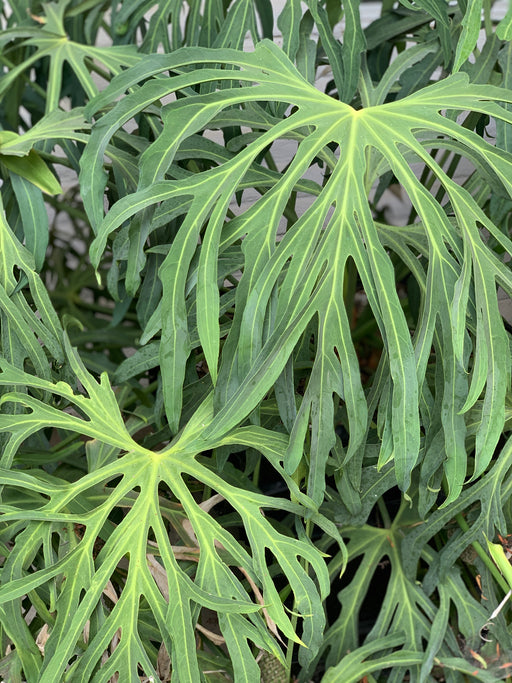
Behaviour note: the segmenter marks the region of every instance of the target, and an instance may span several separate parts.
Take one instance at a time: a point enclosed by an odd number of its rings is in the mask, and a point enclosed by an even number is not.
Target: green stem
[[[268,150],[265,154],[264,158],[267,163],[268,167],[271,171],[278,172],[278,168],[271,153]]]
[[[288,640],[286,655],[285,667],[288,679],[289,681],[291,678],[291,669],[295,642],[288,638]],[[295,600],[294,602],[294,606],[291,618],[291,622],[294,632],[296,629],[298,618],[295,607]],[[310,539],[313,525],[311,520],[306,520],[305,534]],[[308,560],[300,560],[306,572],[308,572],[309,564]]]
[[[484,17],[483,21],[486,37],[486,38],[490,38],[493,34],[494,30],[493,23],[491,17],[491,4],[490,0],[484,0],[483,7],[483,11]]]
[[[256,487],[258,487],[259,483],[260,470],[261,466],[261,456],[260,456],[257,462],[253,472],[253,482]]]
[[[149,394],[158,388],[158,379],[145,387],[141,386],[137,387],[138,392],[145,394]],[[140,400],[138,396],[131,396],[127,401],[123,403],[121,407],[123,411]]]
[[[387,12],[388,12],[392,11],[394,3],[394,0],[383,0],[381,10],[381,16]]]
[[[288,680],[292,679],[291,678],[291,670],[293,655],[294,648],[295,642],[288,638],[287,650],[286,655],[285,668]],[[294,612],[291,618],[291,623],[295,632],[298,618]]]
[[[388,529],[392,527],[392,522],[390,517],[386,506],[382,498],[378,498],[377,504],[382,520],[384,527]]]

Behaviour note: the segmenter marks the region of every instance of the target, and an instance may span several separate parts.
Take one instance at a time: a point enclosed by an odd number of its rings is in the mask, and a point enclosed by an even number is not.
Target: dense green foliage
[[[506,595],[512,574],[499,544],[512,525],[511,346],[502,301],[511,296],[512,124],[512,12],[496,26],[488,0],[382,2],[381,17],[362,30],[359,0],[282,0],[176,0],[61,0],[44,3],[16,0],[2,7],[0,98],[0,480],[2,487],[0,534],[0,677],[8,683],[74,681],[268,682],[493,681],[512,676],[512,620]],[[388,204],[395,193],[409,210],[406,225],[393,225]]]

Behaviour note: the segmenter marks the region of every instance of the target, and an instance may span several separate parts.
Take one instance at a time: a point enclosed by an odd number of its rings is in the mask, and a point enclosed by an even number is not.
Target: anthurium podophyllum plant
[[[359,0],[267,0],[135,2],[19,0],[2,6],[0,99],[0,481],[2,488],[0,531],[0,677],[10,683],[72,681],[274,682],[493,681],[512,677],[507,533],[512,522],[511,357],[507,302],[512,293],[510,218],[512,207],[512,14],[496,22],[490,0],[382,2],[374,19],[363,31]],[[394,222],[387,203],[395,193],[409,218]]]

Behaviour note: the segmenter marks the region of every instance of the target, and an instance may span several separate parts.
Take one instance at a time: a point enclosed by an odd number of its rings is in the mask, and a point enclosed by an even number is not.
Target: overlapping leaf
[[[268,0],[259,0],[255,2],[244,0],[236,0],[226,3],[212,0],[202,7],[200,2],[184,2],[184,0],[169,0],[157,3],[152,0],[142,2],[126,1],[113,15],[113,31],[121,40],[125,35],[132,36],[137,27],[143,25],[145,34],[141,46],[142,52],[155,53],[161,45],[166,53],[186,45],[190,45],[242,47],[246,34],[250,31],[252,39],[257,40],[256,11],[259,16],[265,36],[271,37],[273,28],[272,5]]]
[[[215,445],[201,438],[201,424],[212,419],[211,410],[203,409],[175,445],[160,453],[147,452],[130,439],[121,419],[110,386],[92,380],[69,347],[68,351],[73,367],[90,396],[76,396],[64,382],[54,385],[4,364],[0,380],[3,385],[42,388],[68,399],[87,416],[87,420],[65,413],[25,394],[5,394],[2,402],[17,402],[32,411],[16,418],[1,415],[0,430],[10,432],[15,443],[47,425],[78,432],[129,452],[121,458],[96,469],[73,485],[40,477],[37,472],[21,474],[2,469],[1,484],[45,495],[32,511],[3,504],[3,523],[23,519],[26,530],[10,554],[0,595],[9,612],[26,590],[39,590],[55,577],[68,577],[60,589],[40,680],[51,681],[61,677],[107,583],[124,557],[129,557],[129,569],[122,593],[114,609],[91,639],[86,653],[74,664],[73,675],[87,681],[118,628],[122,629],[121,641],[98,680],[107,680],[115,669],[128,678],[136,676],[138,663],[148,675],[154,675],[154,665],[145,653],[137,629],[137,615],[142,595],[149,603],[177,674],[187,681],[200,681],[196,659],[191,602],[219,611],[238,679],[250,681],[256,667],[247,640],[281,656],[262,621],[255,613],[261,606],[248,600],[247,593],[228,567],[233,564],[243,568],[263,588],[270,616],[288,638],[296,638],[267,569],[266,547],[286,573],[296,597],[296,608],[305,618],[302,639],[308,644],[311,657],[321,644],[323,621],[321,601],[329,589],[324,563],[312,545],[277,533],[261,514],[261,508],[273,506],[298,514],[300,506],[237,489],[194,460],[195,451]],[[183,506],[200,553],[194,583],[178,565],[161,514],[157,485],[165,481]],[[25,537],[39,538],[49,526],[75,522],[85,526],[85,537],[72,551],[28,576],[24,569],[26,553],[34,552]],[[253,559],[241,545],[194,501],[182,477],[188,475],[217,490],[240,514],[247,532]],[[153,533],[168,586],[168,605],[155,585],[146,560],[148,533]],[[282,458],[285,441],[266,435],[262,432],[230,437],[234,443],[258,439],[261,449]],[[118,506],[126,505],[127,496],[134,498],[126,516],[113,530],[108,528],[107,517]],[[320,580],[320,595],[296,556],[305,558]],[[95,563],[93,551],[99,536],[105,541]],[[23,665],[32,669],[30,649],[22,657]],[[101,504],[93,505],[100,486],[108,486],[100,498]],[[241,614],[254,614],[246,625]],[[122,480],[113,487],[108,483],[120,476]]]
[[[133,46],[115,46],[106,48],[80,44],[69,39],[64,26],[64,14],[69,0],[44,3],[44,14],[32,28],[12,28],[3,32],[1,44],[8,45],[11,40],[23,38],[22,45],[36,49],[18,65],[11,69],[0,78],[0,99],[5,98],[7,92],[22,74],[32,67],[39,59],[48,57],[50,62],[46,95],[46,112],[49,113],[58,108],[60,103],[64,64],[70,64],[86,96],[93,97],[98,91],[98,87],[85,63],[88,60],[95,60],[103,65],[112,74],[119,73],[122,66],[133,65],[139,58]]]
[[[178,439],[161,452],[151,452],[132,440],[105,372],[99,382],[90,375],[64,333],[27,253],[3,221],[1,227],[5,258],[4,288],[10,294],[16,285],[12,268],[17,264],[28,279],[42,318],[26,319],[41,334],[50,350],[55,346],[54,333],[60,345],[59,361],[69,366],[68,373],[82,389],[82,394],[63,381],[52,382],[45,353],[39,359],[39,377],[6,360],[9,350],[4,349],[1,361],[0,386],[6,388],[1,400],[0,429],[4,442],[0,482],[10,492],[2,506],[5,539],[19,533],[8,554],[3,572],[0,599],[7,628],[28,678],[51,682],[62,677],[83,637],[84,629],[89,629],[88,649],[73,663],[72,673],[79,680],[89,680],[119,628],[122,633],[118,647],[113,649],[97,680],[108,680],[116,670],[129,681],[137,675],[139,665],[148,676],[155,675],[155,658],[146,651],[137,618],[144,604],[149,604],[157,631],[171,656],[173,669],[182,680],[200,681],[194,629],[202,607],[217,611],[238,680],[252,681],[257,670],[250,644],[283,656],[260,613],[261,607],[230,567],[240,567],[262,593],[271,620],[287,638],[299,641],[266,563],[282,567],[294,595],[293,609],[303,616],[302,640],[306,646],[302,660],[309,661],[321,644],[324,619],[321,602],[330,588],[325,563],[311,543],[278,532],[261,513],[267,506],[301,516],[308,507],[310,517],[335,538],[336,528],[316,512],[314,504],[287,478],[297,503],[265,496],[232,486],[195,456],[225,443],[256,445],[286,480],[282,464],[288,439],[258,428],[226,434],[223,439],[208,438],[206,428],[213,422],[212,396],[196,413]],[[73,484],[37,469],[22,472],[9,469],[22,443],[48,427],[63,433],[78,433],[97,446],[88,449],[89,473]],[[246,548],[195,501],[187,482],[191,479],[204,482],[234,509],[247,533]],[[42,661],[22,619],[19,603],[28,590],[39,594],[38,609],[50,632]],[[166,509],[158,493],[165,483],[186,514],[189,545],[172,547],[164,520]],[[112,611],[101,606],[102,592],[128,557],[128,569]],[[13,322],[26,305],[21,291],[11,302],[6,294],[1,301],[2,314]],[[53,555],[51,537],[58,529],[64,550]],[[108,520],[113,510],[128,509],[117,525]],[[45,565],[26,568],[40,551],[45,558]],[[28,337],[25,343],[29,353],[42,348]],[[179,563],[196,552],[197,561],[184,568]],[[114,451],[106,456],[96,452],[101,445]],[[84,526],[83,536],[77,540],[75,523]],[[29,509],[23,501],[28,492],[33,500]],[[19,327],[19,334],[31,331],[28,325]],[[147,562],[150,547],[157,559]]]
[[[435,662],[447,670],[445,674],[448,681],[464,681],[463,677],[449,671],[465,671],[466,663],[460,656],[459,644],[449,624],[450,606],[455,610],[459,632],[470,642],[488,620],[488,613],[473,597],[466,594],[465,587],[458,568],[453,567],[436,586],[439,594],[434,601],[425,594],[420,583],[412,581],[404,571],[401,548],[408,548],[407,527],[414,521],[403,508],[393,521],[391,528],[374,528],[367,525],[361,528],[347,528],[349,561],[358,564],[352,579],[338,595],[341,606],[340,615],[327,632],[324,647],[327,653],[326,666],[332,666],[323,680],[333,680],[336,673],[346,672],[357,680],[371,671],[381,671],[389,666],[384,656],[382,660],[366,659],[372,649],[398,637],[405,652],[399,651],[387,680],[401,682],[406,675],[419,681],[428,681]],[[378,620],[372,626],[363,644],[360,639],[363,602],[373,588],[380,584],[389,572],[389,578],[384,592],[375,589],[375,599],[382,599]],[[432,563],[435,554],[431,549],[424,549],[424,559]],[[331,572],[336,572],[336,558],[332,563]]]
[[[23,367],[24,359],[29,359],[35,371],[42,380],[50,377],[47,357],[39,340],[43,341],[46,348],[56,362],[62,364],[64,360],[63,337],[62,328],[51,302],[47,290],[35,272],[33,256],[18,241],[5,221],[2,202],[0,197],[0,264],[1,338],[1,357],[16,366]],[[36,307],[35,311],[18,288],[18,281],[15,275],[15,268],[19,270],[29,283],[31,295]]]
[[[448,683],[494,679],[493,666],[477,671],[484,658],[463,659],[454,635],[461,632],[470,647],[499,598],[494,585],[502,586],[491,565],[454,567],[467,545],[505,531],[510,520],[510,440],[498,451],[499,438],[509,425],[510,348],[497,299],[497,288],[512,295],[507,226],[511,202],[511,91],[477,83],[511,83],[507,74],[509,17],[498,27],[472,65],[467,62],[479,32],[481,1],[448,6],[443,0],[404,1],[366,30],[366,60],[357,0],[325,3],[286,1],[277,25],[284,33],[283,51],[265,41],[251,55],[228,49],[273,33],[270,0],[124,2],[104,16],[100,0],[78,3],[46,2],[30,16],[17,6],[0,41],[6,47],[1,85],[9,125],[25,127],[15,104],[38,102],[31,119],[40,121],[24,135],[0,133],[9,223],[0,223],[0,482],[2,489],[0,620],[10,653],[0,664],[0,676],[30,681],[138,679],[171,676],[179,681],[260,679],[256,650],[283,658],[274,636],[278,629],[298,652],[301,682],[309,679],[318,660],[328,664],[324,681],[357,680],[384,672],[390,681],[430,680],[437,665]],[[82,161],[81,190],[95,236],[90,255],[114,299],[80,316],[89,329],[68,334],[95,349],[74,350],[36,271],[43,265],[48,221],[39,188],[57,192],[32,145],[63,137],[87,143],[78,109],[67,114],[55,108],[73,82],[81,101],[97,92],[93,71],[118,78],[86,110],[96,121]],[[344,528],[351,568],[339,596],[341,610],[325,637],[323,604],[330,586],[321,552],[340,540],[335,526],[317,511],[328,493],[322,511]],[[411,226],[390,226],[376,220],[377,200],[392,179],[412,202]],[[390,562],[384,598],[365,641],[361,636],[360,611],[383,562]],[[143,51],[172,50],[184,43],[203,47],[141,58],[132,47],[99,48],[89,45],[103,20],[115,43],[126,44],[140,31]],[[366,352],[358,325],[371,327],[380,359],[370,387],[360,376]],[[256,493],[262,460],[292,500]],[[412,498],[390,521],[382,498],[396,483]],[[330,67],[340,102],[312,87],[318,65]],[[447,70],[455,53],[457,75],[417,92],[443,62]],[[477,170],[460,186],[452,179],[462,157]],[[480,138],[489,116],[497,122],[496,149]],[[329,568],[334,581],[348,559],[343,547]],[[499,642],[506,649],[510,643],[504,611],[499,616]],[[477,571],[482,577],[483,606],[470,594]],[[362,313],[350,306],[355,287],[366,293]],[[215,611],[220,634],[204,628],[206,611]],[[97,332],[96,309],[117,323]],[[332,26],[344,14],[343,44],[333,36]],[[66,141],[64,150],[75,169],[79,151]],[[273,153],[282,144],[291,151],[283,164]],[[268,509],[295,521],[288,529]],[[77,291],[91,282],[76,272]],[[25,87],[26,73],[34,67],[38,76]],[[326,534],[309,542],[314,524]],[[418,45],[401,52],[406,35]],[[452,39],[462,18],[458,47]],[[387,69],[394,46],[399,55]]]
[[[48,681],[61,677],[106,586],[124,557],[129,557],[129,567],[120,597],[110,615],[105,614],[102,626],[91,636],[87,650],[73,665],[73,676],[87,681],[119,627],[122,631],[121,641],[97,680],[108,680],[115,670],[128,678],[136,677],[139,664],[148,676],[155,675],[154,662],[145,652],[136,622],[142,595],[150,605],[156,625],[171,656],[175,673],[186,681],[200,681],[193,628],[197,614],[194,604],[217,611],[238,679],[250,681],[257,669],[248,642],[282,656],[259,615],[260,605],[250,601],[245,588],[230,570],[230,564],[241,568],[261,587],[270,617],[288,638],[297,639],[268,571],[266,548],[287,576],[295,596],[295,608],[304,618],[302,638],[309,647],[303,660],[311,659],[321,644],[324,619],[321,604],[329,588],[325,564],[312,545],[277,532],[260,512],[271,505],[301,515],[300,506],[235,488],[193,458],[196,452],[217,445],[202,436],[203,426],[212,420],[211,404],[201,409],[177,442],[160,453],[150,453],[132,441],[122,422],[112,391],[103,378],[101,384],[92,379],[68,345],[69,360],[89,397],[76,395],[64,381],[54,385],[2,363],[1,385],[44,389],[67,399],[84,413],[86,420],[48,405],[25,393],[4,394],[3,404],[14,402],[30,410],[13,420],[11,415],[0,415],[0,431],[12,434],[8,449],[47,425],[77,432],[127,451],[126,455],[92,471],[73,485],[29,472],[21,474],[2,469],[0,483],[22,491],[27,489],[41,495],[40,504],[29,511],[8,503],[2,506],[4,524],[20,519],[26,530],[10,553],[4,572],[0,599],[10,614],[26,590],[42,590],[57,577],[67,577],[60,589],[39,680]],[[183,506],[193,538],[199,550],[194,583],[176,561],[177,548],[171,547],[163,519],[157,488],[164,481]],[[194,501],[183,477],[197,478],[212,488],[240,514],[248,536],[250,553]],[[27,554],[38,550],[38,541],[53,524],[78,523],[85,526],[84,538],[68,553],[28,575],[24,570]],[[230,442],[242,444],[257,439],[260,449],[272,459],[282,460],[286,440],[259,431],[229,435]],[[148,534],[154,535],[157,555],[168,586],[166,602],[154,581],[146,558]],[[128,512],[114,529],[106,520],[116,507],[128,506]],[[20,655],[25,669],[34,671],[33,648]],[[320,582],[320,593],[298,559],[306,560]],[[335,528],[314,515],[318,522],[336,537]],[[95,562],[94,547],[100,537],[104,543]],[[14,642],[21,646],[18,635],[13,635]],[[121,477],[118,484],[109,483]],[[298,490],[297,496],[307,502]]]
[[[445,110],[475,109],[510,123],[510,114],[495,102],[511,100],[508,91],[479,85],[468,91],[466,77],[460,74],[402,100],[357,111],[322,94],[303,80],[283,53],[265,41],[247,56],[228,51],[187,50],[170,56],[152,56],[121,76],[88,108],[90,114],[144,79],[170,69],[185,72],[165,81],[156,77],[122,100],[113,111],[99,119],[83,163],[84,195],[98,232],[90,254],[97,265],[112,232],[139,212],[179,198],[187,198],[181,226],[159,271],[163,286],[160,358],[167,415],[173,430],[179,422],[183,368],[191,349],[183,286],[201,235],[202,244],[194,304],[199,336],[213,379],[220,362],[216,393],[216,420],[211,435],[219,436],[247,417],[282,372],[295,344],[311,319],[318,314],[318,351],[310,381],[293,427],[286,467],[290,473],[297,467],[308,422],[312,421],[312,449],[309,480],[310,493],[316,501],[322,501],[325,459],[332,445],[333,394],[344,400],[349,418],[350,438],[346,460],[362,445],[366,432],[366,404],[346,312],[340,301],[347,258],[353,258],[385,344],[392,383],[381,396],[382,423],[390,437],[383,441],[380,463],[393,457],[398,484],[406,490],[419,451],[419,397],[432,344],[440,335],[445,365],[443,385],[437,388],[436,401],[442,401],[442,424],[448,460],[446,464],[451,500],[457,496],[466,474],[463,414],[485,390],[485,417],[477,441],[476,477],[486,468],[502,428],[504,397],[510,371],[505,352],[508,344],[495,297],[495,282],[512,292],[510,271],[487,247],[480,231],[484,227],[509,251],[510,241],[485,217],[470,194],[455,184],[428,153],[429,147],[456,140],[461,152],[490,164],[499,183],[510,193],[510,158],[441,113]],[[424,303],[416,335],[412,339],[395,290],[388,285],[394,278],[391,262],[371,213],[367,199],[377,165],[367,166],[368,148],[390,168],[406,190],[422,222],[428,258]],[[181,98],[163,108],[164,132],[141,157],[139,190],[115,204],[101,224],[98,212],[103,191],[102,152],[122,123],[164,95],[201,83],[234,79],[234,72],[207,66],[221,62],[238,68],[239,87]],[[182,178],[173,171],[173,160],[183,139],[213,125],[222,109],[237,107],[239,122],[244,123],[244,102],[285,102],[295,107],[288,117],[265,130],[258,129],[254,138],[232,158],[207,171]],[[229,203],[260,152],[275,140],[308,130],[286,172],[249,208],[231,220],[226,219]],[[235,315],[223,356],[219,356],[219,293],[216,280],[218,254],[241,238],[245,262],[236,297]],[[330,157],[331,171],[328,182],[310,206],[280,240],[275,234],[291,193],[315,159],[329,145],[337,145],[340,157]],[[415,160],[424,162],[445,188],[455,217],[453,221],[416,178],[409,165]],[[461,352],[467,324],[475,328],[473,352],[470,359]],[[476,318],[470,320],[469,289],[475,293]],[[468,371],[472,382],[469,399],[464,388]],[[185,67],[198,61],[206,66],[190,72]],[[406,227],[396,241],[408,240]]]

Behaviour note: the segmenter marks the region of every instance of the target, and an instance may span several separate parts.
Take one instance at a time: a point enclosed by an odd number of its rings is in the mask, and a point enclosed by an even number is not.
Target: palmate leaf
[[[361,527],[346,526],[342,531],[347,543],[349,563],[347,573],[350,578],[338,595],[340,614],[327,631],[319,659],[326,657],[326,665],[334,667],[325,677],[351,673],[358,680],[387,666],[385,657],[380,662],[366,657],[373,647],[377,648],[393,637],[400,638],[400,645],[408,654],[393,662],[393,670],[386,673],[386,680],[402,683],[405,677],[420,681],[431,681],[434,665],[442,666],[445,679],[451,683],[462,683],[466,679],[460,674],[467,671],[467,662],[463,659],[457,634],[467,643],[479,642],[481,629],[490,622],[490,615],[496,604],[493,596],[482,604],[469,593],[460,567],[452,563],[446,565],[442,577],[437,574],[433,584],[428,574],[424,584],[424,573],[416,574],[418,555],[410,563],[409,550],[418,528],[426,531],[428,527],[405,502],[392,522],[382,527],[374,527],[367,524]],[[426,544],[421,547],[421,557],[426,565],[438,566],[441,554],[434,551],[430,545]],[[341,557],[330,562],[329,570],[332,577],[336,576]],[[369,620],[369,614],[379,613],[369,626],[369,632],[363,643],[362,636]],[[482,671],[482,680],[492,680],[491,673]]]
[[[193,626],[198,615],[194,604],[220,612],[220,622],[238,679],[252,681],[257,670],[248,642],[281,656],[258,613],[261,605],[250,601],[244,587],[230,570],[230,564],[242,568],[262,590],[270,617],[288,638],[297,639],[268,571],[266,549],[282,568],[295,596],[295,608],[304,618],[302,640],[309,646],[302,658],[306,663],[320,647],[324,620],[321,600],[327,595],[329,584],[325,564],[312,544],[278,533],[260,512],[263,508],[272,506],[301,516],[303,509],[298,504],[259,495],[232,486],[195,458],[196,453],[223,444],[204,438],[204,428],[213,418],[211,400],[198,412],[176,442],[157,454],[136,445],[126,430],[105,376],[99,384],[89,375],[68,343],[67,355],[88,396],[75,395],[67,384],[40,380],[3,362],[0,385],[40,388],[70,400],[88,419],[63,412],[27,394],[11,393],[2,396],[2,405],[14,402],[31,411],[16,416],[0,415],[0,431],[10,433],[14,445],[48,425],[77,432],[127,451],[123,457],[98,468],[75,483],[48,481],[36,471],[23,473],[2,469],[0,480],[3,486],[44,494],[40,505],[30,510],[2,504],[3,522],[21,521],[26,528],[8,558],[0,591],[0,601],[11,609],[27,590],[40,590],[56,577],[66,577],[60,588],[40,681],[60,680],[105,587],[123,558],[129,558],[128,572],[119,601],[89,643],[87,651],[73,666],[73,680],[88,680],[118,628],[122,629],[121,643],[96,680],[107,680],[116,670],[128,680],[136,676],[138,663],[148,676],[154,675],[154,666],[141,644],[136,622],[142,595],[148,602],[180,680],[199,681]],[[164,481],[183,506],[199,551],[194,582],[178,564],[162,518],[157,488]],[[48,527],[79,522],[86,530],[82,540],[68,554],[34,573],[25,571],[26,561],[39,549],[36,541]],[[218,492],[241,516],[248,538],[248,550],[195,502],[183,478],[197,479]],[[225,443],[255,444],[279,470],[288,439],[254,428],[252,432],[232,432]],[[149,532],[156,539],[152,552],[158,557],[168,585],[167,603],[152,578],[147,560]],[[118,506],[126,507],[130,495],[133,504],[114,530],[107,533],[109,514]],[[312,511],[312,518],[336,537],[335,528]],[[305,560],[319,581],[319,591],[298,558]],[[106,541],[95,562],[93,550],[99,536]],[[296,496],[311,507],[313,503],[296,489]],[[99,488],[103,491],[100,504],[93,505]],[[15,643],[21,647],[18,633],[9,631]]]
[[[359,648],[336,666],[329,668],[322,680],[326,683],[334,683],[342,677],[348,683],[357,683],[363,670],[367,675],[385,668],[399,666],[416,665],[421,662],[421,656],[413,651],[401,650],[390,652],[390,648],[396,648],[403,644],[405,639],[403,634],[399,633],[371,643]],[[372,659],[373,655],[387,649],[387,653],[376,659]]]
[[[362,676],[393,667],[393,670],[406,669],[413,670],[422,662],[422,655],[414,651],[396,648],[403,644],[405,636],[402,632],[366,644],[349,655],[337,665],[330,668],[322,679],[322,683],[337,683],[341,678],[348,683],[357,683]],[[442,675],[448,683],[462,683],[470,677],[483,683],[495,683],[496,677],[502,675],[502,671],[491,671],[475,668],[475,664],[458,657],[447,657],[437,661],[442,668]],[[373,657],[383,651],[386,652],[379,657]]]
[[[216,611],[237,680],[251,682],[260,674],[251,647],[256,646],[282,659],[282,654],[261,613],[262,605],[234,568],[238,568],[260,592],[270,620],[287,638],[303,643],[301,660],[307,664],[320,647],[325,619],[321,603],[330,589],[324,558],[309,541],[281,533],[262,513],[264,509],[278,509],[297,517],[305,516],[343,544],[334,525],[319,515],[314,504],[286,474],[282,466],[288,438],[256,427],[233,430],[214,440],[205,434],[214,417],[212,395],[203,403],[174,442],[159,452],[148,451],[131,438],[144,423],[133,418],[124,421],[105,372],[97,382],[86,368],[64,332],[28,252],[20,245],[3,218],[0,223],[3,263],[1,308],[3,334],[22,314],[25,324],[17,327],[37,374],[24,371],[24,362],[4,347],[0,364],[0,433],[3,439],[0,482],[5,494],[2,504],[2,543],[10,545],[0,583],[0,620],[16,649],[14,666],[22,667],[27,680],[55,681],[64,679],[108,681],[117,670],[122,680],[135,680],[142,669],[147,676],[156,676],[156,655],[146,638],[143,614],[150,608],[152,637],[163,643],[171,657],[173,674],[182,681],[200,681],[200,659],[193,631],[203,608]],[[39,469],[10,469],[21,445],[46,428],[87,439],[89,473],[72,483]],[[288,483],[294,502],[262,495],[234,486],[216,473],[208,457],[196,457],[224,445],[255,446]],[[194,499],[188,482],[205,484],[238,516],[248,542],[242,543]],[[28,590],[31,594],[39,617],[49,630],[43,659],[19,607]],[[274,581],[282,570],[295,598],[290,606],[303,617],[300,641]],[[32,328],[81,390],[76,392],[67,381],[52,382],[48,361],[38,339],[29,340]],[[186,544],[170,545],[168,523],[174,514],[171,505],[180,510],[178,524]],[[13,272],[16,265],[27,279],[37,311],[30,310]],[[109,581],[118,588],[106,593],[115,606],[107,610],[102,597]],[[166,486],[174,501],[163,501],[161,487]],[[110,645],[119,628],[122,634],[116,649]],[[84,628],[88,631],[88,648],[83,648]],[[54,538],[59,537],[61,550],[55,553]],[[101,669],[97,668],[107,650],[109,656]],[[115,524],[108,518],[113,514],[119,522]],[[77,525],[85,530],[77,536]]]
[[[112,74],[119,73],[122,67],[135,64],[139,58],[135,46],[111,46],[107,48],[81,44],[69,39],[64,26],[64,13],[70,0],[60,0],[60,2],[43,3],[44,15],[38,18],[38,23],[32,28],[27,27],[7,29],[2,35],[1,44],[4,50],[10,41],[23,38],[22,45],[36,48],[25,60],[12,68],[0,78],[0,99],[5,98],[13,84],[40,59],[48,57],[50,61],[46,94],[46,113],[50,114],[58,108],[61,95],[64,65],[68,64],[74,72],[85,95],[90,98],[97,94],[98,87],[85,63],[88,59],[102,64]]]
[[[200,407],[176,440],[158,453],[147,450],[132,440],[105,372],[99,382],[90,375],[59,325],[44,289],[25,252],[4,222],[1,226],[7,263],[3,286],[10,292],[15,284],[12,268],[17,263],[26,275],[41,312],[40,326],[49,341],[56,325],[71,374],[83,391],[77,394],[68,383],[30,374],[3,359],[0,363],[0,385],[8,391],[1,396],[0,432],[5,439],[0,474],[0,485],[10,493],[1,505],[3,541],[11,543],[0,583],[0,617],[28,680],[54,681],[63,679],[108,681],[117,670],[121,679],[134,680],[142,669],[147,676],[155,676],[156,654],[146,648],[141,615],[144,606],[150,605],[155,631],[171,656],[173,672],[182,681],[200,681],[194,629],[202,608],[216,610],[237,680],[251,682],[259,672],[250,645],[254,644],[281,659],[281,652],[262,617],[260,602],[251,600],[246,586],[230,568],[238,566],[261,592],[269,618],[286,637],[301,643],[278,594],[272,573],[280,566],[294,595],[293,610],[303,616],[301,661],[307,663],[321,646],[324,621],[322,602],[330,588],[324,560],[310,542],[281,533],[261,514],[264,508],[279,509],[298,517],[306,515],[343,544],[333,524],[324,519],[282,468],[288,438],[256,427],[232,431],[219,440],[207,437],[206,430],[213,420],[213,395]],[[90,472],[73,483],[38,470],[9,470],[20,444],[47,427],[91,439],[88,458]],[[296,502],[276,499],[233,486],[209,467],[208,457],[200,461],[196,455],[226,444],[255,445],[288,484]],[[248,543],[242,544],[194,499],[187,482],[200,480],[237,513]],[[160,490],[165,483],[187,518],[189,545],[171,546]],[[50,630],[43,660],[21,613],[20,602],[29,590],[40,617]],[[101,599],[109,580],[119,586],[113,609],[107,610]],[[57,533],[64,549],[55,555],[52,540]],[[126,510],[116,525],[108,517],[116,511]],[[122,634],[117,648],[108,648],[119,628]],[[115,449],[113,455],[98,455],[101,445]],[[82,650],[84,628],[89,631],[87,650]],[[110,655],[99,671],[98,666],[107,649]],[[77,539],[75,524],[86,530]]]
[[[498,102],[511,100],[511,92],[489,86],[467,86],[467,76],[458,74],[398,101],[357,111],[319,92],[302,78],[279,48],[264,40],[251,55],[227,50],[186,49],[167,56],[150,56],[118,77],[87,109],[91,115],[143,80],[147,81],[97,122],[83,160],[82,180],[86,205],[98,233],[90,251],[93,264],[98,264],[110,234],[140,211],[153,209],[162,202],[184,200],[181,226],[160,269],[162,287],[160,360],[167,417],[173,431],[179,425],[183,371],[191,348],[183,285],[202,236],[194,303],[200,340],[214,381],[219,367],[215,398],[216,419],[207,432],[217,439],[247,417],[280,376],[298,340],[310,322],[318,315],[317,357],[292,430],[285,470],[293,473],[301,459],[305,434],[311,422],[311,451],[309,463],[309,494],[318,504],[323,498],[325,462],[333,444],[333,395],[343,399],[348,415],[350,439],[345,457],[347,463],[366,439],[368,414],[347,315],[342,300],[347,259],[353,259],[384,342],[391,381],[383,385],[378,396],[379,422],[383,439],[379,464],[393,459],[397,484],[406,491],[420,450],[420,393],[435,391],[435,402],[442,405],[441,422],[447,456],[448,502],[458,496],[466,475],[463,415],[484,391],[483,421],[477,437],[475,478],[486,469],[503,426],[505,393],[510,373],[508,342],[497,305],[496,283],[512,293],[511,271],[488,248],[480,229],[485,228],[510,254],[511,242],[487,219],[469,192],[453,183],[429,153],[429,149],[456,141],[461,153],[478,158],[484,167],[488,166],[505,193],[510,193],[511,158],[442,113],[471,109],[510,123],[512,117]],[[390,168],[405,189],[422,221],[423,254],[428,260],[424,274],[419,274],[424,293],[416,334],[412,339],[394,284],[394,273],[387,245],[372,216],[367,195],[375,179]],[[102,163],[105,147],[123,123],[158,99],[176,90],[190,94],[162,108],[163,132],[141,157],[139,190],[116,203],[100,224],[104,181]],[[210,127],[222,126],[219,112],[236,110],[237,121],[243,125],[246,102],[282,102],[294,107],[289,115],[273,125],[253,127],[254,135],[234,157],[206,171],[183,177],[174,171],[173,160],[185,138]],[[228,206],[259,154],[276,140],[304,133],[293,159],[279,179],[247,209],[228,221]],[[218,254],[241,240],[246,263],[237,289],[233,322],[221,355],[219,332]],[[329,179],[301,217],[278,240],[277,227],[296,184],[321,153],[328,155]],[[454,215],[451,219],[412,173],[411,162],[422,161],[445,188]],[[426,386],[425,371],[433,343],[444,352],[442,380],[434,389]],[[201,95],[185,90],[195,84],[236,80],[237,86]],[[397,231],[396,244],[407,243],[409,227]],[[462,353],[468,327],[471,331],[472,353]],[[150,78],[168,70],[184,72],[168,79]],[[216,64],[230,65],[239,71],[211,68]],[[339,155],[328,154],[327,145],[338,147]],[[428,434],[428,420],[421,424]]]
[[[384,599],[378,618],[367,638],[367,642],[374,641],[380,643],[388,634],[399,633],[402,629],[405,633],[404,648],[421,656],[423,649],[423,638],[426,642],[430,641],[432,624],[436,610],[433,602],[427,597],[419,586],[405,576],[400,560],[400,520],[397,516],[395,529],[378,529],[367,526],[360,528],[343,530],[350,540],[347,547],[350,561],[362,555],[360,564],[351,582],[339,593],[338,598],[341,604],[341,614],[327,632],[324,646],[328,653],[326,662],[328,666],[347,660],[347,654],[359,648],[360,612],[363,601],[368,592],[372,578],[379,575],[380,568],[390,564],[391,572]],[[405,670],[400,668],[397,663],[393,680],[403,680]],[[419,668],[415,666],[411,670],[412,677],[417,679]],[[451,645],[457,645],[452,634]],[[365,673],[361,667],[360,676]]]

